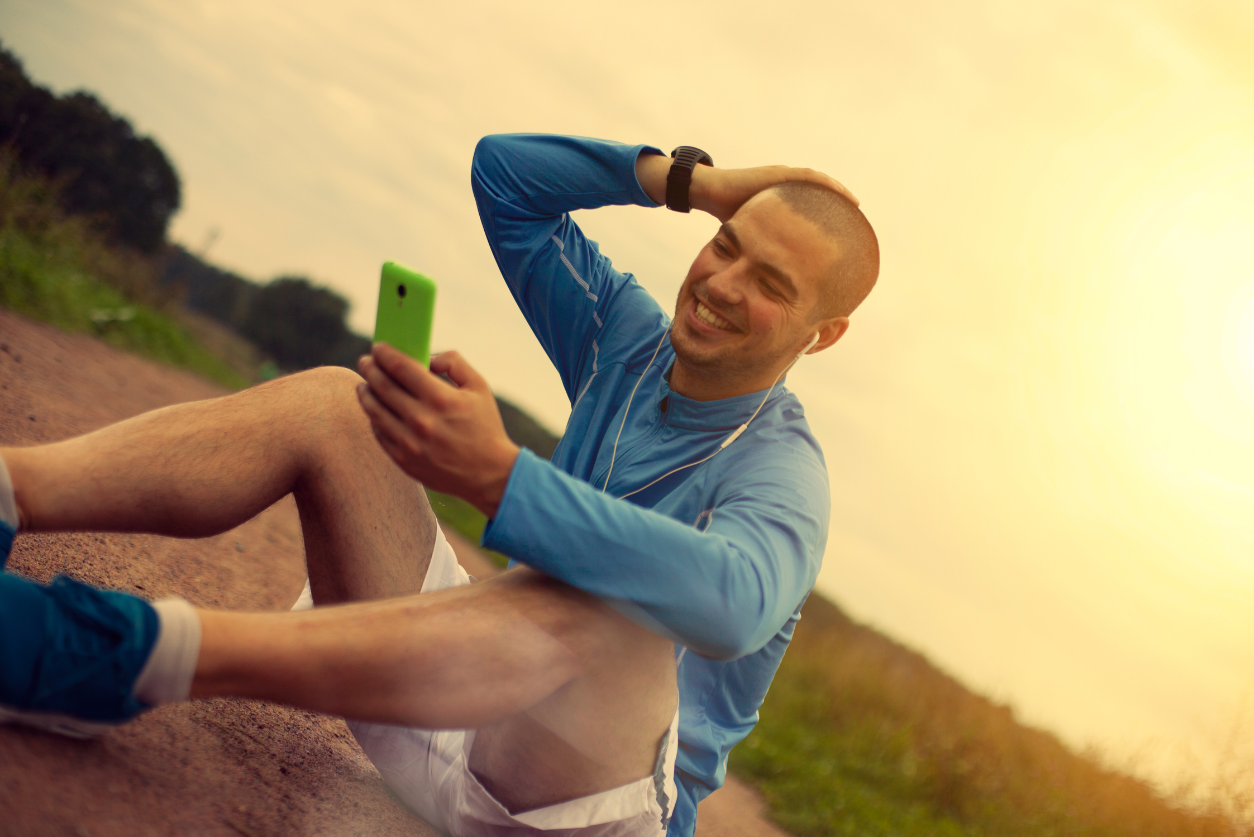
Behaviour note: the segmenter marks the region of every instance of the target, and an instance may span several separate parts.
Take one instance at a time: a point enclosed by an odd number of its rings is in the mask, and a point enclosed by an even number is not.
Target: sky
[[[1164,781],[1210,764],[1254,685],[1254,126],[1254,5],[1216,0],[1044,1],[685,3],[459,3],[196,0],[6,0],[0,7],[0,37],[35,79],[59,92],[88,88],[161,144],[182,176],[183,201],[171,238],[250,278],[305,274],[347,296],[354,328],[371,333],[380,262],[396,259],[440,282],[434,347],[459,349],[505,395],[560,431],[570,410],[559,382],[502,284],[479,226],[467,177],[475,141],[500,130],[572,133],[661,146],[700,145],[723,167],[784,163],[826,170],[852,189],[879,234],[881,281],[836,347],[801,362],[788,376],[824,449],[832,481],[832,527],[818,588],[857,617],[920,651],[975,689],[1013,706],[1021,718]],[[669,308],[693,256],[718,224],[710,217],[617,207],[576,214],[587,233]]]

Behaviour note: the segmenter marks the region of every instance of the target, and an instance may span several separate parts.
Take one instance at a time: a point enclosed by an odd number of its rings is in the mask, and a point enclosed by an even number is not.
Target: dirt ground
[[[340,719],[255,701],[220,699],[159,708],[95,741],[86,742],[0,725],[0,835],[72,835],[78,837],[121,835],[435,835],[391,795]],[[151,536],[84,533],[20,536],[7,569],[43,582],[62,572],[89,583],[153,598],[177,594],[198,605],[235,609],[286,610],[303,585],[303,546],[294,504],[290,496],[235,530],[208,539],[182,540]],[[30,445],[67,438],[163,405],[222,395],[222,389],[193,375],[126,354],[88,336],[67,334],[0,310],[0,445]],[[732,779],[700,807],[698,834],[702,837],[784,836],[760,816],[761,803],[750,789]],[[479,577],[491,571],[474,546],[451,534],[460,561]]]

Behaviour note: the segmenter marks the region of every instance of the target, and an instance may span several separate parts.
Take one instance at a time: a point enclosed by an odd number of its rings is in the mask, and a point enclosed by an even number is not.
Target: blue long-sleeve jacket
[[[680,746],[676,771],[679,795],[668,834],[692,835],[699,801],[723,784],[729,750],[749,733],[818,572],[827,536],[830,506],[826,466],[797,398],[780,385],[745,434],[708,462],[681,471],[624,500],[614,499],[711,452],[754,411],[765,392],[701,403],[672,392],[667,385],[674,352],[666,339],[652,365],[648,362],[671,320],[630,274],[619,273],[569,217],[570,210],[629,204],[656,206],[635,179],[635,159],[658,149],[581,138],[507,134],[480,140],[472,168],[473,189],[488,242],[512,294],[561,377],[573,410],[551,464],[524,450],[515,464],[497,514],[484,531],[483,544],[560,580],[607,600],[691,650],[679,663]],[[624,410],[638,381],[606,492],[601,491]]]

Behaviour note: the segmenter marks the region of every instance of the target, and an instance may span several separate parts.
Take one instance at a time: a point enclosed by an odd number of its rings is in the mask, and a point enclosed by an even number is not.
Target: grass
[[[11,155],[0,153],[0,305],[17,313],[67,330],[92,334],[117,347],[165,363],[186,368],[231,388],[247,386],[251,381],[201,345],[175,320],[170,302],[155,295],[154,266],[149,258],[111,246],[85,219],[65,216],[57,204],[55,187],[40,179],[21,174]]]
[[[983,837],[1234,837],[1248,833],[1239,821],[1225,815],[1233,806],[1209,804],[1203,812],[1163,798],[1142,782],[1068,749],[1052,735],[1018,723],[1010,709],[973,694],[918,655],[870,629],[852,622],[834,605],[814,594],[808,602],[793,642],[762,709],[758,727],[732,754],[730,768],[764,793],[772,819],[797,837],[827,835]]]
[[[911,748],[909,730],[892,724],[872,721],[842,727],[829,722],[830,712],[817,677],[791,672],[775,680],[771,698],[754,733],[733,753],[732,770],[764,791],[776,823],[796,835],[935,835],[939,837],[964,837],[984,834],[978,827],[963,823],[937,809],[919,778],[919,766]]]

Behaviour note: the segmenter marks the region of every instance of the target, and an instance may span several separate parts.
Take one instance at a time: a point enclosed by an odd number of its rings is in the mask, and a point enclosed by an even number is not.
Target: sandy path
[[[0,725],[0,835],[237,835],[346,834],[431,835],[436,833],[398,804],[339,719],[252,701],[212,700],[161,708],[90,743]],[[17,542],[8,569],[43,582],[63,572],[84,581],[153,598],[177,593],[198,605],[243,609],[285,609],[295,598],[303,581],[303,548],[294,505],[289,497],[232,532],[197,541],[138,535],[88,534],[22,536]],[[222,395],[223,390],[194,376],[120,352],[90,337],[66,334],[0,310],[0,445],[26,445],[66,438],[159,406]],[[730,779],[728,786],[701,805],[701,837],[783,835],[759,817],[760,803],[746,787]],[[472,574],[483,576],[491,571],[473,545],[453,536],[456,553]]]

